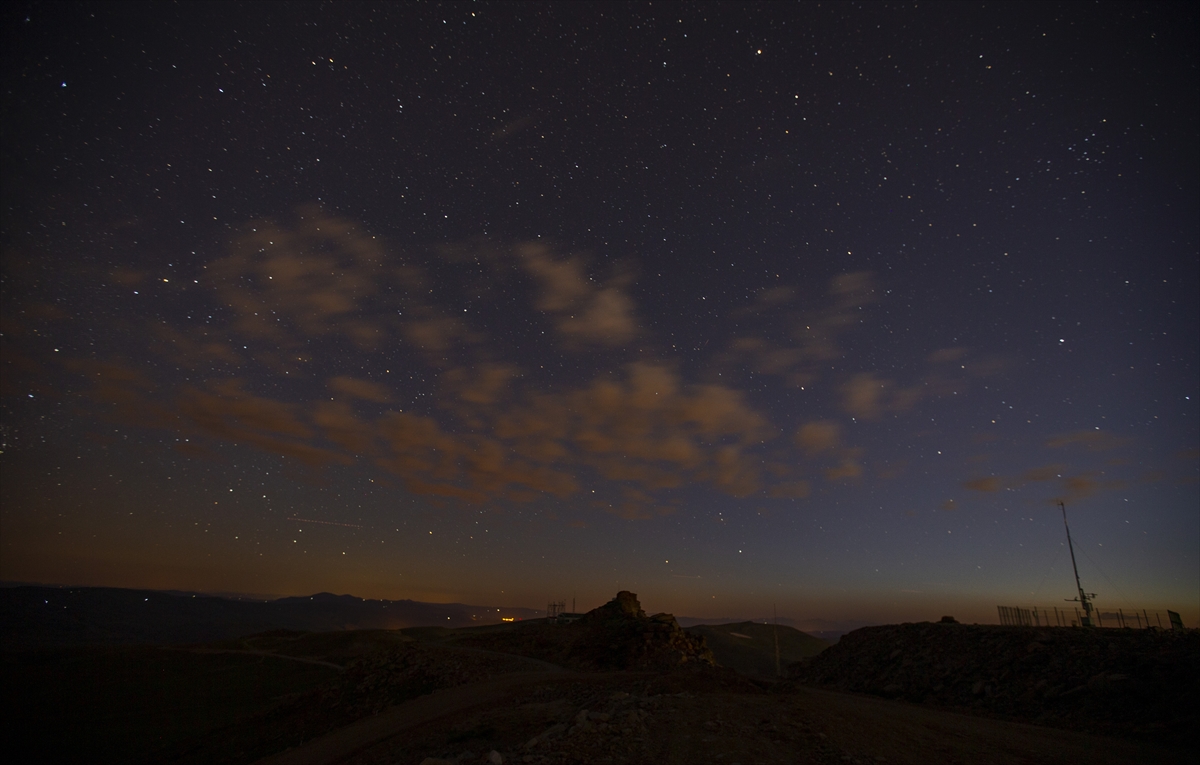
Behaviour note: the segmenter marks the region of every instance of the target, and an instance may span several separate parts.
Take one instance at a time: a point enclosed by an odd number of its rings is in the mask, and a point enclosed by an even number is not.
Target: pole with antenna
[[[1067,600],[1081,603],[1084,613],[1081,623],[1083,627],[1093,627],[1091,615],[1093,608],[1090,598],[1095,598],[1096,593],[1085,593],[1081,585],[1075,558],[1065,511],[1065,504],[1059,499],[1057,502],[1062,512],[1073,568],[1078,594],[1077,598]]]

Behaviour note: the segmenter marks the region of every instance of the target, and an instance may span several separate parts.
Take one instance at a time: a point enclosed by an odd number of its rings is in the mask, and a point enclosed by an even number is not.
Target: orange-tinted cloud
[[[875,419],[880,415],[882,408],[881,400],[890,383],[880,379],[869,373],[862,373],[854,376],[842,386],[841,390],[844,410],[853,416],[862,419]]]
[[[1084,473],[1078,475],[1063,477],[1062,484],[1065,493],[1064,500],[1069,501],[1081,499],[1091,496],[1101,491],[1118,490],[1125,487],[1125,482],[1118,480],[1100,480],[1095,473]]]
[[[64,367],[83,376],[91,385],[87,395],[94,402],[105,408],[105,414],[121,422],[138,424],[144,427],[157,428],[170,427],[175,419],[174,415],[154,398],[158,387],[146,373],[128,365],[112,362],[87,359],[68,359],[63,362]]]
[[[966,349],[961,347],[953,347],[936,350],[929,355],[928,360],[932,363],[937,364],[958,361],[966,355]]]
[[[226,380],[210,384],[208,391],[186,387],[180,396],[178,406],[180,415],[207,435],[227,441],[245,443],[276,454],[295,459],[311,467],[321,467],[330,463],[349,464],[351,460],[344,454],[312,445],[309,441],[315,434],[299,417],[295,406],[243,392],[240,380]]]
[[[113,283],[125,286],[135,286],[145,281],[149,276],[146,272],[129,268],[118,268],[109,273],[109,278]]]
[[[571,343],[617,346],[626,344],[638,334],[632,299],[626,294],[620,280],[601,286],[595,285],[587,275],[581,258],[555,258],[547,247],[539,243],[527,243],[517,248],[518,260],[541,287],[535,307],[552,315],[559,333]]]
[[[852,459],[846,458],[838,466],[826,469],[823,473],[828,481],[834,481],[861,477],[863,470],[861,465]]]
[[[444,394],[439,396],[438,405],[454,413],[460,421],[473,429],[488,428],[497,418],[500,402],[508,400],[513,393],[513,383],[520,375],[520,370],[513,365],[494,363],[484,363],[469,367],[457,367],[449,369],[440,377]]]
[[[807,455],[812,456],[835,449],[840,441],[840,426],[836,422],[828,420],[808,422],[800,427],[794,437],[795,443],[803,449]]]
[[[331,390],[356,398],[376,403],[388,403],[391,399],[390,393],[386,387],[373,382],[347,376],[336,376],[329,380],[328,385]]]
[[[1128,439],[1120,438],[1105,431],[1095,430],[1082,430],[1056,436],[1047,441],[1046,446],[1053,448],[1059,448],[1077,444],[1085,446],[1089,451],[1104,451],[1113,449],[1128,443]]]
[[[312,418],[314,423],[329,441],[339,446],[354,455],[373,456],[379,453],[374,430],[370,424],[359,419],[345,402],[323,402],[317,402],[312,411]]]
[[[1003,483],[1000,478],[993,476],[981,477],[968,480],[963,483],[963,487],[970,490],[988,493],[994,493],[1000,491],[1003,487]]]
[[[439,383],[431,398],[402,398],[426,409],[378,413],[402,396],[375,381],[341,374],[327,380],[331,402],[257,396],[233,379],[176,392],[157,390],[148,378],[100,377],[94,394],[131,414],[157,410],[155,422],[178,433],[244,443],[317,466],[367,458],[414,492],[450,500],[527,502],[538,496],[572,497],[598,477],[636,491],[621,496],[631,515],[671,506],[661,500],[671,489],[701,484],[734,497],[804,497],[822,466],[829,481],[862,477],[861,452],[847,447],[836,421],[804,422],[791,439],[803,455],[828,461],[806,471],[795,449],[777,442],[766,455],[764,445],[780,433],[726,377],[694,385],[648,344],[637,349],[639,361],[612,368],[616,349],[642,339],[626,272],[597,281],[580,257],[563,257],[540,243],[509,247],[484,241],[443,252],[438,268],[476,269],[470,280],[453,285],[468,302],[454,305],[416,269],[352,224],[312,208],[288,223],[256,222],[240,236],[228,255],[208,265],[207,283],[232,318],[225,331],[161,329],[155,351],[182,366],[236,365],[247,380],[261,381],[261,370],[310,380],[335,348],[421,350],[424,368],[407,376],[406,386],[431,371]],[[780,375],[795,385],[817,379],[844,356],[843,335],[863,324],[864,309],[875,297],[870,273],[852,273],[832,279],[825,299],[804,308],[790,286],[761,291],[746,316],[785,315],[767,331],[734,339],[729,357],[752,361],[751,369]],[[505,358],[505,337],[489,338],[471,323],[477,301],[486,302],[492,277],[532,281],[534,306],[553,324],[554,334],[572,348],[605,347],[608,367],[584,381],[543,390]],[[866,372],[832,390],[854,416],[869,419],[911,407],[926,394],[927,382],[908,386]],[[963,349],[943,349],[930,356],[930,363],[962,365]],[[506,300],[521,291],[499,290]]]
[[[874,300],[873,276],[866,271],[839,275],[830,282],[827,305],[814,311],[789,316],[779,322],[790,328],[790,340],[783,344],[760,336],[744,335],[734,338],[717,360],[717,364],[741,368],[748,367],[758,373],[782,375],[788,384],[797,387],[807,385],[816,380],[828,362],[841,354],[838,337],[861,321],[862,308]],[[753,306],[733,312],[737,316],[765,315],[776,310],[785,310],[794,297],[794,291],[788,287],[776,287],[760,292]]]
[[[1065,466],[1060,464],[1055,464],[1029,469],[1022,476],[1023,480],[1033,482],[1042,482],[1057,479],[1061,477],[1061,473],[1065,470]]]
[[[208,265],[212,284],[221,300],[235,312],[234,328],[244,336],[290,345],[298,344],[302,339],[339,334],[352,340],[360,349],[374,348],[388,336],[383,326],[366,318],[365,306],[378,292],[386,271],[386,256],[380,243],[347,221],[324,214],[318,207],[302,209],[292,229],[265,220],[248,227],[235,242],[230,254]]]

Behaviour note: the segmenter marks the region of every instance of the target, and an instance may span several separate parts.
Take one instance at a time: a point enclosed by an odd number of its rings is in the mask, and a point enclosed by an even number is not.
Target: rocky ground
[[[897,701],[803,688],[787,693],[770,693],[734,678],[702,669],[659,673],[620,672],[552,678],[510,694],[409,727],[347,757],[334,757],[318,761],[365,765],[472,765],[487,763],[529,763],[533,765],[637,765],[650,762],[672,765],[745,765],[765,763],[800,765],[958,764],[1035,765],[1080,761],[1096,765],[1124,763],[1191,763],[1195,753],[1183,749],[961,715]]]
[[[1185,742],[1194,747],[1200,735],[1200,631],[1010,627],[948,623],[920,623],[863,628],[845,635],[840,642],[813,658],[790,666],[790,684],[866,693],[957,710],[1098,733]]]
[[[1185,723],[1196,713],[1169,707],[1188,700],[1196,686],[1150,701],[1174,671],[1184,682],[1197,650],[1189,636],[1026,631],[947,624],[902,625],[854,632],[839,645],[794,668],[790,681],[772,684],[714,665],[705,642],[683,633],[668,615],[646,616],[631,593],[622,593],[576,625],[532,625],[441,642],[444,649],[503,650],[560,661],[575,671],[528,672],[439,692],[395,707],[324,739],[272,758],[270,764],[353,763],[357,765],[400,765],[705,763],[713,765],[872,763],[990,763],[1005,765],[1083,761],[1091,763],[1194,762],[1198,751]],[[1115,723],[1117,708],[1129,710],[1140,704],[1144,712],[1130,717],[1119,738],[1016,722],[1034,715],[1076,729],[1084,711],[1105,711],[1101,718]],[[845,691],[873,692],[888,699]]]

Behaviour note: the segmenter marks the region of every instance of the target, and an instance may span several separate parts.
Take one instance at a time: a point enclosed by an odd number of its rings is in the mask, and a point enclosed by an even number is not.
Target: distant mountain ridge
[[[533,609],[430,603],[408,600],[368,600],[349,595],[324,593],[265,601],[163,591],[97,587],[8,586],[0,589],[0,647],[11,649],[94,644],[180,644],[231,639],[272,629],[323,631],[350,629],[398,629],[417,626],[461,627],[501,622],[501,618],[530,619],[542,615]]]

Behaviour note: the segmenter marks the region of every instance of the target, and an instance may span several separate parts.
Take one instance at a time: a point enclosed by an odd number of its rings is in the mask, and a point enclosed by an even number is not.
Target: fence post
[[[1143,610],[1143,616],[1144,614],[1146,620],[1146,624],[1145,628],[1148,629],[1150,628],[1149,617],[1148,619],[1148,614],[1144,608]]]

